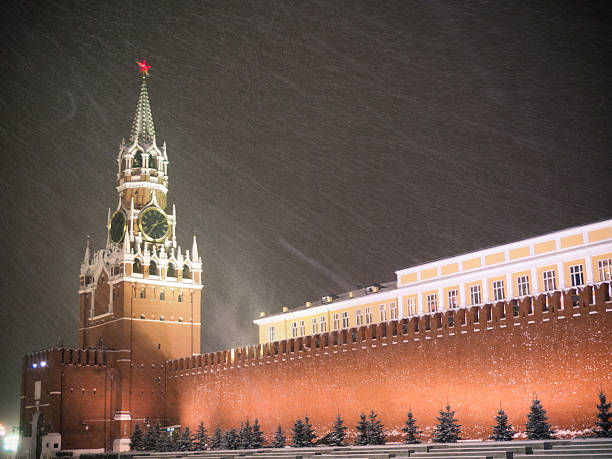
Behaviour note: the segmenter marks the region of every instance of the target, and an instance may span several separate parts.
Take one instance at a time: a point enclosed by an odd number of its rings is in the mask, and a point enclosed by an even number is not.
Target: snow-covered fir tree
[[[272,444],[273,449],[274,448],[282,448],[284,447],[286,442],[286,438],[282,429],[281,425],[279,424],[274,436]]]
[[[378,415],[372,410],[368,418],[368,444],[373,445],[382,445],[386,443],[386,436],[384,432],[384,426],[380,420],[378,419]]]
[[[223,449],[234,450],[238,449],[238,435],[237,430],[233,428],[227,431],[226,431],[223,437],[222,447]]]
[[[136,423],[132,434],[130,440],[130,451],[140,451],[144,449],[144,435],[138,423]]]
[[[248,419],[243,423],[241,425],[238,435],[237,445],[238,449],[252,449],[252,428]]]
[[[215,450],[222,449],[223,445],[223,433],[220,427],[216,427],[213,436],[210,441],[210,448],[211,450]]]
[[[433,442],[444,443],[452,443],[456,442],[460,439],[461,427],[456,418],[454,418],[455,412],[450,410],[450,406],[448,403],[445,409],[440,411],[440,416],[437,417],[438,423],[435,427],[432,439]]]
[[[598,428],[594,430],[594,434],[599,437],[605,437],[609,438],[612,437],[612,423],[610,419],[612,415],[610,412],[610,408],[612,403],[607,402],[606,394],[601,390],[599,394],[599,402],[601,403],[597,404],[598,411],[597,415],[597,419],[595,422]]]
[[[493,427],[492,435],[489,437],[493,440],[498,441],[511,441],[514,436],[514,431],[512,425],[508,423],[508,417],[503,409],[500,408],[495,418],[496,423]]]
[[[172,441],[167,431],[161,430],[160,434],[157,440],[155,450],[159,452],[167,452],[173,450],[173,446]]]
[[[209,441],[206,429],[205,429],[203,421],[198,426],[193,438],[193,444],[192,449],[196,451],[201,451],[206,450]]]
[[[192,435],[190,431],[189,426],[186,426],[185,430],[179,433],[177,438],[176,445],[176,451],[191,451],[193,448],[193,440]]]
[[[348,429],[344,424],[344,422],[341,417],[339,413],[338,414],[331,431],[328,436],[329,444],[333,446],[344,446],[344,440],[346,436],[346,432]]]
[[[554,433],[553,431],[547,422],[548,418],[545,410],[536,396],[533,401],[527,416],[526,431],[528,439],[533,440],[544,440],[553,438]]]
[[[144,438],[144,451],[155,451],[157,446],[158,440],[160,436],[161,430],[159,424],[154,425],[156,426],[148,425]]]
[[[418,427],[416,423],[416,419],[415,419],[411,410],[407,413],[407,418],[405,422],[405,426],[401,429],[403,430],[405,436],[404,443],[409,444],[414,444],[421,442],[417,439],[422,432]]]
[[[257,418],[254,421],[252,428],[251,448],[255,449],[262,448],[265,442],[264,435],[260,425]]]
[[[291,446],[296,447],[301,447],[305,446],[305,436],[304,432],[305,430],[303,422],[301,419],[297,419],[294,424],[292,431],[292,442]]]
[[[295,423],[292,429],[292,446],[297,447],[310,447],[315,445],[316,436],[313,428],[307,415],[304,420],[298,419]]]
[[[362,412],[360,415],[360,420],[356,426],[357,436],[355,444],[358,445],[368,445],[368,422],[365,413]]]
[[[305,416],[304,423],[304,430],[306,446],[315,446],[316,440],[316,436],[315,431],[312,424],[310,423],[309,418],[308,416]]]

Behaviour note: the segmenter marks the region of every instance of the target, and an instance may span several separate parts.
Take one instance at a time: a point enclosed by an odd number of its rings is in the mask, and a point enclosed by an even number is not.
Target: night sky
[[[393,280],[396,269],[612,217],[611,101],[612,9],[587,2],[417,1],[151,2],[17,1],[1,8],[1,147],[0,190],[2,194],[0,300],[0,423],[17,424],[21,355],[54,344],[78,345],[78,275],[88,233],[95,249],[105,245],[107,208],[116,208],[116,158],[121,139],[129,136],[140,84],[136,61],[145,58],[152,67],[148,87],[158,143],[166,141],[170,163],[169,203],[176,202],[179,240],[186,250],[195,230],[204,264],[203,352],[256,343],[256,326],[251,322],[261,311],[276,312],[328,294],[349,291],[359,284]]]

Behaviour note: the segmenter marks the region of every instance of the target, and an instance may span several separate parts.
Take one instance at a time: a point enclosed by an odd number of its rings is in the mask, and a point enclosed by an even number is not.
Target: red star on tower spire
[[[148,70],[152,67],[148,65],[147,65],[145,59],[144,58],[142,62],[136,61],[139,66],[140,66],[140,73],[143,73],[147,75],[148,77]]]

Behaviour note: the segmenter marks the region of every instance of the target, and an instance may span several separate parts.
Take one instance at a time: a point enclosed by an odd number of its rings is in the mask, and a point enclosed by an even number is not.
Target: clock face
[[[145,237],[150,240],[156,242],[161,242],[167,236],[169,229],[169,223],[166,214],[160,209],[153,207],[151,207],[144,210],[141,214],[139,220],[140,229]]]
[[[126,217],[122,210],[117,210],[112,217],[111,224],[109,229],[110,235],[111,240],[116,243],[120,243],[124,238],[125,233],[127,225],[126,224]]]

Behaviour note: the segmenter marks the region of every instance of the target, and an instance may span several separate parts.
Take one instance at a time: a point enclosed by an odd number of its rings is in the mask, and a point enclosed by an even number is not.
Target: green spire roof
[[[132,141],[137,140],[139,144],[151,143],[155,138],[155,132],[149,101],[146,79],[143,74],[142,83],[137,108],[132,127],[130,139]]]

